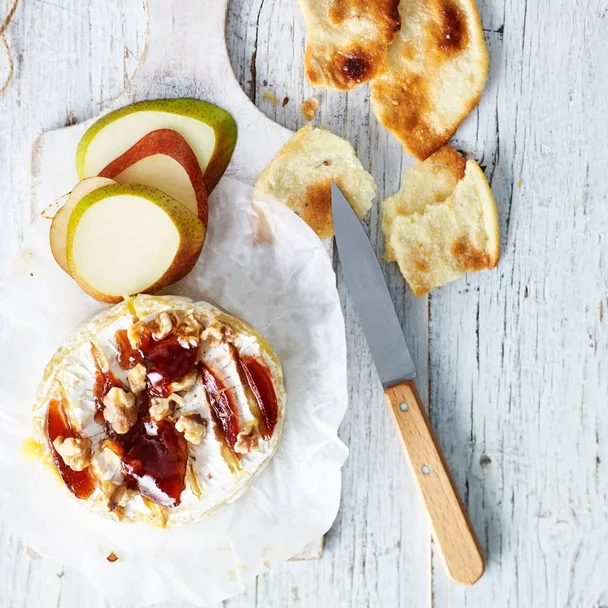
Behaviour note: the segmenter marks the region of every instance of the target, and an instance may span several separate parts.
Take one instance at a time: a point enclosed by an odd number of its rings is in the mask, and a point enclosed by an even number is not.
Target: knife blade
[[[413,380],[417,373],[410,354],[383,275],[375,254],[359,220],[339,188],[332,182],[332,208],[336,243],[344,277],[363,327],[371,353],[384,388],[384,394],[431,523],[433,535],[439,547],[448,575],[454,580],[463,584],[472,585],[482,576],[485,568],[483,554],[435,436]]]
[[[349,203],[335,183],[332,183],[332,209],[336,242],[344,276],[367,339],[368,344],[382,384],[385,389],[416,377],[416,370],[382,272],[374,251],[360,222]]]

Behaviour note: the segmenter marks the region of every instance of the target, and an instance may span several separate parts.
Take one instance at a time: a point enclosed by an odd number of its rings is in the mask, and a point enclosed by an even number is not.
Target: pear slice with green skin
[[[211,193],[229,164],[237,139],[237,126],[232,116],[219,107],[204,101],[188,98],[153,100],[140,102],[121,108],[106,115],[93,124],[84,135],[79,144],[76,156],[76,165],[78,173],[81,178],[96,176],[102,173],[105,168],[125,153],[149,133],[162,129],[174,130],[184,138],[196,156],[203,174],[207,193]],[[150,149],[150,155],[156,153]]]
[[[66,273],[70,274],[68,267],[66,255],[66,248],[68,225],[72,212],[80,200],[98,188],[116,183],[114,180],[101,177],[93,177],[81,181],[77,184],[67,197],[65,204],[56,212],[52,222],[49,235],[51,251],[55,260]]]
[[[197,216],[180,203],[159,190],[141,185],[113,184],[95,190],[80,200],[72,212],[68,225],[66,253],[69,272],[85,292],[101,301],[113,303],[121,301],[124,296],[145,293],[152,294],[184,277],[196,264],[205,239],[206,228]]]

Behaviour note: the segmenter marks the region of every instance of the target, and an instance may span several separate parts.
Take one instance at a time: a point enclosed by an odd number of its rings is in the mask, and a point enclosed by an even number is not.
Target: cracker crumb
[[[106,558],[108,562],[113,563],[119,560],[118,556],[113,552],[111,552]]]
[[[279,101],[277,96],[271,91],[267,89],[264,93],[263,97],[268,101],[269,101],[274,105],[276,105]]]
[[[301,112],[303,117],[308,121],[312,121],[315,117],[317,111],[319,107],[319,101],[314,98],[310,98],[303,101],[301,105]]]

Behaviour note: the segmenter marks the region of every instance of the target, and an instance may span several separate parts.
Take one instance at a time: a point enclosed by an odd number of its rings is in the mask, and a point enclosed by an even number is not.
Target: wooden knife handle
[[[467,516],[440,448],[432,430],[429,420],[413,382],[409,381],[386,390],[385,395],[407,456],[431,522],[434,540],[439,546],[447,572],[452,580],[467,585],[473,585],[482,575],[485,569],[483,554]]]

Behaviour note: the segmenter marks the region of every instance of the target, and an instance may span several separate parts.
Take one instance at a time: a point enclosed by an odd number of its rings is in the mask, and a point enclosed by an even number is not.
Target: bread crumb
[[[520,177],[517,182],[517,187],[520,188],[523,186],[524,182],[524,180]]]
[[[267,89],[264,93],[263,97],[274,105],[276,105],[279,101],[277,96],[271,91]]]
[[[308,121],[313,120],[315,116],[319,106],[319,101],[314,98],[310,98],[303,101],[301,105],[301,112],[304,118]]]

